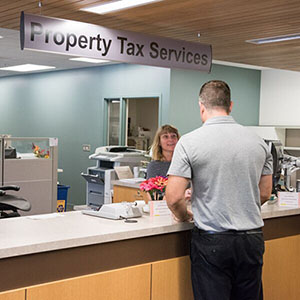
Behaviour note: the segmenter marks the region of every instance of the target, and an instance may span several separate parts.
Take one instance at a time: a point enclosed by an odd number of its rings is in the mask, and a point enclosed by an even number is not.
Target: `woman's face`
[[[173,152],[176,145],[178,141],[178,137],[177,137],[176,133],[163,133],[160,137],[160,145],[163,151],[169,151]]]

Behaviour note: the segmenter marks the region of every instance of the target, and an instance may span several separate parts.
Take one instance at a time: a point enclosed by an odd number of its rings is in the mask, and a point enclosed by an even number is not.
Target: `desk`
[[[149,198],[148,198],[146,193],[142,191],[141,191],[139,187],[140,183],[134,183],[126,182],[119,180],[114,180],[116,181],[112,181],[113,189],[113,201],[114,203],[118,203],[123,201],[132,202],[139,200],[144,200],[147,204]]]

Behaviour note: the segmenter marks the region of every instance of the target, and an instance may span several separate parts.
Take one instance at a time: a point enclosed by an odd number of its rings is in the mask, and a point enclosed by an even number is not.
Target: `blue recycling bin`
[[[63,185],[59,184],[57,186],[57,212],[65,212],[67,207],[67,203],[68,189],[71,187],[67,185]]]

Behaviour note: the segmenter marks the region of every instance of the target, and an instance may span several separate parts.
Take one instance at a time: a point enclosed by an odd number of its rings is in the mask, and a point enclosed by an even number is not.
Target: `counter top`
[[[268,202],[267,202],[263,204],[261,210],[263,219],[266,219],[280,217],[296,215],[299,215],[300,213],[300,208],[296,208],[285,206],[286,207],[280,206],[279,207],[278,202],[271,204]]]
[[[110,183],[113,185],[122,186],[126,187],[139,189],[140,183],[143,181],[141,180],[137,182],[134,181],[134,178],[131,179],[119,180],[114,180]]]
[[[169,216],[159,217],[142,216],[137,223],[125,223],[124,220],[111,220],[85,215],[78,211],[73,212],[57,213],[43,215],[29,216],[0,220],[0,258],[4,258],[42,252],[89,245],[123,240],[175,232],[188,230],[193,227],[193,223],[178,223]]]
[[[4,258],[50,251],[83,246],[150,236],[182,231],[188,230],[193,227],[193,223],[178,223],[169,216],[159,217],[152,217],[144,215],[138,219],[138,223],[126,223],[122,220],[111,220],[85,215],[78,211],[48,214],[43,215],[29,216],[0,220],[0,258]],[[262,206],[262,216],[265,219],[296,215],[300,215],[300,208],[295,208],[279,207],[278,204],[269,204],[267,203]]]

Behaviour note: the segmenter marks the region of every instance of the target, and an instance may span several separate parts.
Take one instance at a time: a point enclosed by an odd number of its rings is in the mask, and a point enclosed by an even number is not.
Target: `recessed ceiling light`
[[[300,39],[300,34],[298,33],[296,34],[284,35],[280,36],[270,37],[258,39],[246,40],[246,42],[256,44],[274,43],[275,42],[287,41],[291,40]]]
[[[132,7],[140,6],[153,3],[156,2],[161,1],[163,0],[118,0],[120,1],[115,1],[87,8],[82,8],[81,10],[90,12],[98,14],[103,14],[115,11],[117,11],[125,9]]]
[[[0,39],[4,38],[4,37],[0,35]]]
[[[110,61],[106,60],[94,59],[91,58],[79,57],[77,58],[71,58],[68,60],[77,61],[78,61],[90,63],[105,63]]]
[[[21,72],[26,72],[42,70],[50,69],[54,69],[56,67],[50,66],[39,65],[31,64],[22,64],[24,65],[20,65],[8,67],[4,67],[0,68],[0,70],[12,71]]]

